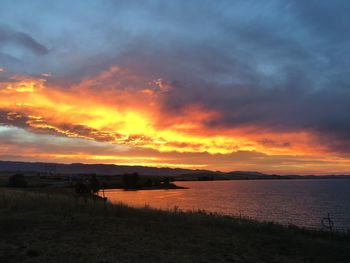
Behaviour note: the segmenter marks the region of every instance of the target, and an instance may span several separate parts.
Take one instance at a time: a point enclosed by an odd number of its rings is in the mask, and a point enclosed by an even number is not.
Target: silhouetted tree
[[[90,181],[90,186],[91,192],[92,194],[96,194],[100,189],[100,184],[96,176],[96,174],[92,174]]]
[[[25,175],[19,174],[15,174],[9,177],[8,186],[11,187],[27,187],[28,184],[24,176]]]
[[[149,187],[151,187],[153,184],[152,180],[149,178],[145,181],[144,186]]]
[[[139,178],[139,174],[137,173],[134,173],[130,174],[124,174],[122,178],[124,188],[127,189],[136,189],[138,186]]]
[[[164,177],[163,184],[167,186],[169,186],[171,181],[172,180],[168,177]]]

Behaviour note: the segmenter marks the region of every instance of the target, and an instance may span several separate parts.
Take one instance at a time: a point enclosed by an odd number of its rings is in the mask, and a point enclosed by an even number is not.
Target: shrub
[[[86,194],[90,193],[91,190],[89,186],[85,183],[80,181],[75,184],[75,192],[78,194]]]
[[[15,174],[9,177],[9,179],[8,186],[11,187],[27,187],[28,184],[24,176],[25,175],[19,174]]]

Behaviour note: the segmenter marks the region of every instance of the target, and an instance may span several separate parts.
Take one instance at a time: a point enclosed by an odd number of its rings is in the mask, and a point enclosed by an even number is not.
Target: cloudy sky
[[[349,1],[276,0],[262,1],[106,1],[38,1],[1,0],[0,5],[0,160],[10,160],[101,163],[194,168],[217,170],[253,170],[272,173],[324,174],[331,173],[350,173],[350,66]]]

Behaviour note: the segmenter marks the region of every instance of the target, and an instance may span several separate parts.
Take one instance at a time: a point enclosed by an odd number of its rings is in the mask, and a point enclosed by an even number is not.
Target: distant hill
[[[78,174],[93,173],[107,175],[111,175],[128,173],[132,173],[136,172],[142,175],[172,176],[182,175],[183,174],[197,172],[208,172],[205,170],[195,170],[176,168],[158,168],[154,167],[134,166],[130,166],[107,164],[87,164],[77,163],[67,164],[53,163],[31,162],[20,162],[4,161],[0,161],[0,171],[5,172],[15,172],[19,171],[24,172],[46,172],[48,165],[51,168],[55,168],[57,173],[62,174]]]
[[[0,172],[16,172],[39,173],[47,171],[48,167],[55,169],[56,173],[61,174],[88,174],[95,173],[99,175],[118,175],[137,172],[141,175],[166,176],[173,177],[177,180],[233,180],[282,179],[319,179],[342,178],[350,178],[350,175],[329,175],[323,176],[307,175],[303,176],[299,175],[284,175],[266,174],[258,172],[242,171],[236,171],[226,172],[203,170],[198,170],[175,168],[159,168],[155,167],[133,166],[106,164],[84,164],[80,163],[66,164],[54,163],[32,162],[24,162],[0,161]]]

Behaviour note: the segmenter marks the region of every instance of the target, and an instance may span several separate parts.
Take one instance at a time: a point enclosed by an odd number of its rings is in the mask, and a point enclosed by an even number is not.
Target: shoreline
[[[166,190],[183,189],[190,189],[187,187],[179,186],[175,184],[172,184],[168,186],[159,186],[143,187],[132,189],[127,189],[119,187],[118,188],[114,187],[103,188],[102,190],[99,191],[106,190],[118,190],[131,191],[135,191],[152,190]]]

